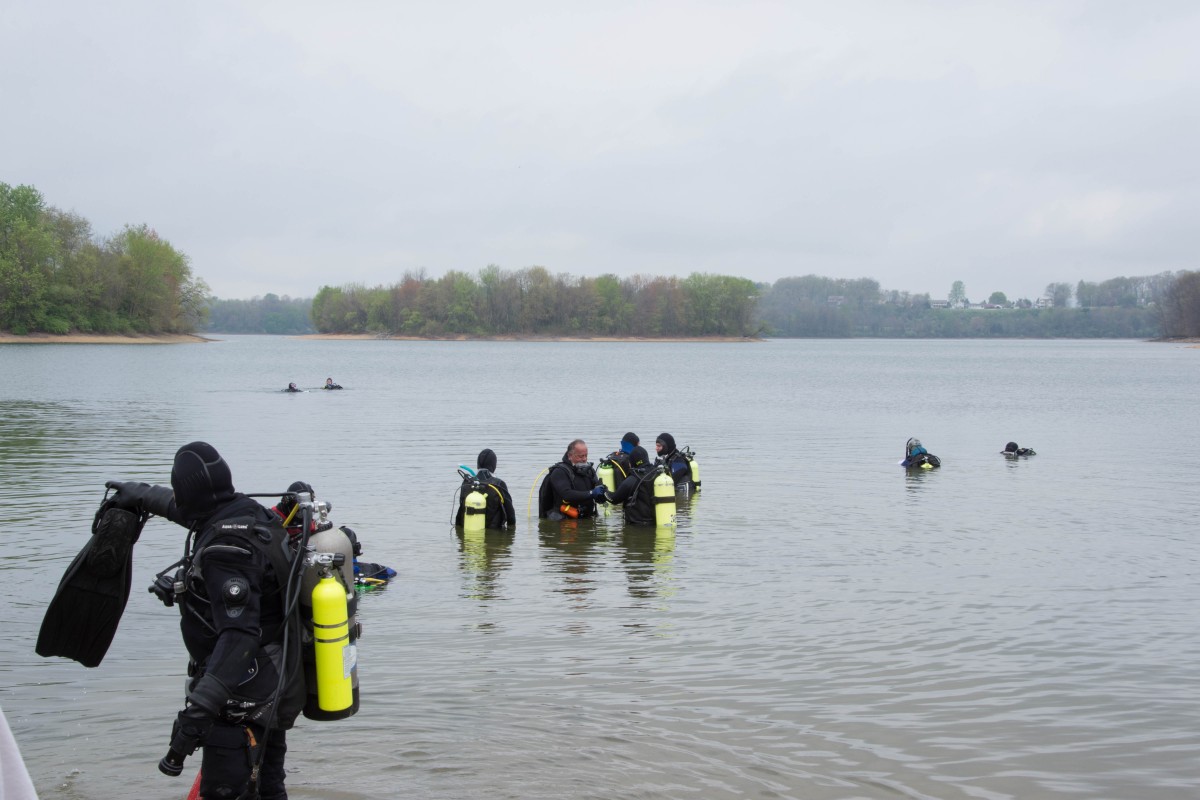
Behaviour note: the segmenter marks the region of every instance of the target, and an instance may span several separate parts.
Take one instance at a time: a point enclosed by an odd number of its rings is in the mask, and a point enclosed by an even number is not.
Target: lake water
[[[134,589],[114,645],[98,669],[33,654],[40,618],[62,572],[84,542],[106,478],[167,482],[173,451],[196,438],[214,443],[230,463],[240,491],[277,492],[304,478],[365,543],[365,558],[394,566],[400,578],[360,602],[362,711],[338,723],[301,722],[289,737],[289,789],[293,798],[1047,798],[1180,798],[1200,795],[1199,550],[1196,478],[1200,349],[1132,341],[776,341],[726,344],[329,341],[235,336],[214,344],[159,346],[0,345],[0,588],[8,614],[0,654],[0,701],[42,798],[183,798],[191,778],[169,779],[156,771],[182,697],[183,654],[176,615],[144,590],[181,552],[184,529],[152,519],[136,547]],[[597,460],[629,429],[651,444],[661,430],[696,450],[705,488],[681,513],[673,536],[623,527],[619,512],[591,523],[541,523],[526,514],[534,479],[579,435]],[[516,532],[464,543],[450,526],[460,464],[472,465],[480,448],[492,447],[519,507]],[[909,476],[897,464],[911,435],[943,459],[943,469]],[[289,380],[314,389],[331,375],[345,391],[281,394]],[[998,454],[1009,439],[1039,454],[1013,463]]]

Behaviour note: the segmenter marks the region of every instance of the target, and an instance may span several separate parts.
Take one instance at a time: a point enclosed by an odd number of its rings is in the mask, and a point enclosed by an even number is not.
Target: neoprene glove
[[[591,496],[594,498],[601,498],[603,495],[605,490],[603,486],[595,486],[591,491]]]
[[[147,484],[143,482],[124,482],[110,481],[105,483],[107,488],[116,490],[117,494],[109,499],[109,504],[114,507],[138,513],[148,513],[166,517],[170,516],[170,506],[173,500],[173,492],[170,487]]]
[[[116,495],[109,499],[113,507],[133,512],[141,512],[143,502],[146,497],[151,486],[142,482],[127,482],[109,481],[105,484],[108,489],[116,490]]]

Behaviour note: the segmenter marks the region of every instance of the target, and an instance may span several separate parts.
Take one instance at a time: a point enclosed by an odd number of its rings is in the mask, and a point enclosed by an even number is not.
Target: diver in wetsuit
[[[676,490],[682,490],[689,493],[695,491],[696,487],[692,480],[691,467],[688,456],[678,450],[673,436],[668,433],[660,433],[656,440],[657,463],[664,466],[668,474],[675,483]]]
[[[287,388],[282,391],[287,392],[301,392],[304,390],[299,389],[295,382],[290,382]]]
[[[172,591],[170,579],[151,588],[167,605],[179,605],[183,640],[190,657],[188,691],[185,707],[176,717],[169,754],[159,768],[176,775],[184,757],[203,747],[200,792],[204,798],[246,797],[257,761],[257,796],[263,800],[286,799],[285,779],[286,734],[305,702],[305,686],[299,651],[300,631],[295,615],[286,617],[284,591],[291,567],[286,558],[286,534],[273,512],[234,489],[229,467],[212,445],[196,441],[179,449],[174,458],[170,488],[130,482],[111,482],[107,485],[118,492],[108,502],[117,508],[162,516],[189,529],[188,548],[175,580],[184,587],[182,592]]]
[[[654,479],[659,471],[658,466],[650,462],[647,450],[637,445],[629,454],[631,471],[628,477],[619,484],[614,492],[606,494],[606,499],[612,503],[623,503],[626,523],[631,525],[646,526],[656,526]]]
[[[561,461],[550,467],[539,492],[539,517],[556,520],[593,517],[596,513],[596,502],[603,502],[604,489],[592,464],[587,461],[588,451],[586,443],[580,438],[570,443]]]
[[[1014,442],[1008,442],[1002,452],[1005,457],[1012,459],[1029,456],[1036,455],[1036,451],[1031,448],[1020,447]]]
[[[900,465],[907,468],[931,468],[940,467],[941,463],[938,457],[929,453],[919,440],[914,437],[906,441],[905,456]]]
[[[477,457],[477,469],[474,479],[465,479],[460,490],[458,508],[455,518],[455,525],[462,526],[464,520],[466,495],[472,491],[476,483],[480,484],[486,498],[485,527],[491,529],[514,528],[516,523],[515,509],[512,497],[505,482],[493,475],[497,462],[496,454],[490,449],[483,449]]]

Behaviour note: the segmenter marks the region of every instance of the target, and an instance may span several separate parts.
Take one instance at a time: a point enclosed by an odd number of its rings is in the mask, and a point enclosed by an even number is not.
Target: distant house
[[[1044,297],[1036,299],[1035,304],[1034,304],[1036,308],[1051,308],[1054,304],[1052,299]]]
[[[831,306],[842,306],[845,302],[845,296],[828,296],[827,300],[827,304]]]
[[[943,309],[949,308],[952,306],[948,300],[930,300],[930,308]]]

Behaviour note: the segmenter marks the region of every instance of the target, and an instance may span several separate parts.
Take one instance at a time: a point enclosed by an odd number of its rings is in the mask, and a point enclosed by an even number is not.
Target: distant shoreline
[[[71,334],[59,335],[43,333],[32,333],[25,335],[16,335],[0,331],[0,345],[7,344],[163,344],[206,343],[214,340],[197,335],[185,334],[141,335],[98,334]]]
[[[434,341],[493,341],[516,342],[618,342],[709,343],[756,342],[765,341],[761,337],[739,336],[660,337],[582,336],[497,335],[493,336],[475,336],[461,335],[427,336],[358,334],[304,334],[293,338],[320,340],[341,340]]]

